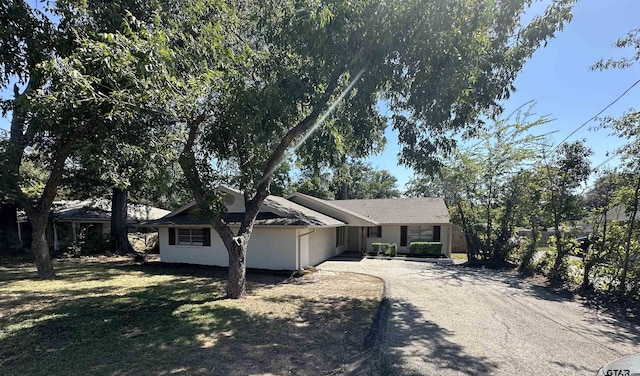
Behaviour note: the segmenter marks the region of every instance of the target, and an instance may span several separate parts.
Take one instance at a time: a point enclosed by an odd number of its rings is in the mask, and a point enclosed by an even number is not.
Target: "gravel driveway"
[[[327,261],[318,267],[327,270],[359,272],[381,277],[388,282],[388,294],[392,307],[387,329],[387,353],[392,369],[386,372],[404,375],[594,375],[602,365],[621,356],[640,352],[640,329],[625,321],[619,321],[607,314],[589,309],[578,302],[525,282],[505,272],[391,260],[377,260],[365,259],[361,261]]]

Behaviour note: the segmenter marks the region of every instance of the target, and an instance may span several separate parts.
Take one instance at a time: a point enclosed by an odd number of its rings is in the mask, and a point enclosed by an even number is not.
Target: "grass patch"
[[[135,265],[127,261],[64,260],[55,263],[58,279],[51,281],[36,280],[33,265],[18,263],[0,266],[0,368],[5,375],[66,375],[105,374],[113,375],[202,374],[300,373],[309,374],[340,372],[362,348],[362,342],[380,298],[382,287],[380,281],[368,276],[319,272],[293,280],[286,280],[281,276],[255,274],[248,277],[248,298],[241,300],[222,299],[227,278],[225,271],[202,268]]]
[[[468,261],[468,255],[465,253],[451,253],[451,259],[457,262],[459,262],[463,263]]]

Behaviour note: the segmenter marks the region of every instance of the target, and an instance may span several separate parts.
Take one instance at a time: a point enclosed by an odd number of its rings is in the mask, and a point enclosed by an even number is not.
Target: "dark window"
[[[206,246],[211,246],[211,236],[210,229],[208,228],[203,228],[203,245]]]
[[[339,247],[344,245],[345,243],[345,227],[337,227],[336,230],[336,247]]]
[[[433,231],[433,241],[436,242],[440,242],[441,240],[441,226],[434,226]]]
[[[400,242],[400,246],[407,246],[408,231],[408,227],[406,226],[401,226]]]
[[[168,229],[169,235],[169,245],[175,245],[176,243],[176,233],[175,228],[170,228]]]
[[[381,238],[382,236],[381,226],[377,226],[373,227],[368,227],[367,230],[367,237],[372,238]]]

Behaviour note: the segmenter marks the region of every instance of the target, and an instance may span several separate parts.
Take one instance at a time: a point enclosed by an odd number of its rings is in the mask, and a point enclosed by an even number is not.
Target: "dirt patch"
[[[359,359],[365,337],[381,298],[383,286],[379,279],[365,275],[320,271],[297,278],[249,273],[246,300],[224,300],[226,272],[222,270],[181,266],[176,267],[133,264],[124,257],[56,261],[57,280],[41,281],[34,278],[35,270],[30,264],[15,264],[0,267],[0,366],[6,374],[51,375],[84,374],[142,375],[182,374],[189,375],[222,374],[226,375],[347,374]]]
[[[382,284],[379,279],[365,275],[320,271],[271,287],[257,288],[244,300],[227,300],[219,302],[221,306],[240,309],[252,318],[242,329],[220,334],[217,338],[208,338],[207,348],[211,351],[204,351],[193,358],[203,361],[215,353],[216,360],[226,359],[218,370],[227,375],[270,374],[342,374],[347,372],[363,348],[363,342],[382,294]],[[206,363],[210,366],[215,367],[210,358]]]

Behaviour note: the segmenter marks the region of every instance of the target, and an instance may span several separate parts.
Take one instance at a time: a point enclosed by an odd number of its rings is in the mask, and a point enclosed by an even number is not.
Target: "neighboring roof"
[[[102,198],[84,200],[70,200],[54,201],[51,211],[52,217],[59,221],[82,220],[86,220],[109,221],[111,217],[111,200]],[[131,222],[137,222],[156,219],[160,218],[170,213],[170,211],[146,205],[128,203],[127,208],[127,220]],[[24,213],[18,213],[19,220],[26,220]]]
[[[450,215],[443,198],[413,198],[379,199],[341,200],[330,201],[333,206],[357,213],[373,220],[381,224],[437,224],[450,222]],[[324,200],[325,203],[329,201]]]

